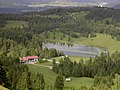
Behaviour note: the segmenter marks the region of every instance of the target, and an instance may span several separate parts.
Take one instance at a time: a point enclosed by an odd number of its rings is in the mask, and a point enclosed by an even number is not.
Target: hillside
[[[7,13],[0,13],[0,85],[3,85],[11,90],[54,90],[94,90],[119,90],[120,88],[118,85],[120,84],[120,10],[111,8],[103,7],[56,7],[58,8],[46,9],[48,10],[39,11],[27,12],[19,14]],[[0,89],[4,87],[0,87]]]
[[[54,84],[53,80],[54,82],[57,76],[54,72],[51,72],[53,71],[48,68],[39,66],[40,65],[36,66],[34,65],[30,65],[28,66],[31,72],[34,73],[39,72],[43,74],[45,78],[45,81],[48,86],[50,85],[54,85]],[[93,82],[93,79],[91,78],[86,78],[84,77],[80,78],[76,78],[72,77],[72,82],[65,82],[65,89],[63,90],[69,90],[70,88],[68,87],[77,87],[78,90],[81,86],[83,86],[90,87]]]
[[[0,7],[5,7],[20,6],[24,6],[36,4],[54,4],[55,3],[61,5],[65,3],[71,3],[68,5],[76,4],[74,5],[78,5],[78,3],[81,4],[79,3],[84,3],[85,7],[87,3],[89,7],[91,4],[92,6],[100,4],[104,2],[109,4],[116,3],[120,3],[120,1],[118,0],[110,1],[112,0],[100,0],[102,1],[96,0],[24,0],[26,1],[22,0],[17,0],[19,1],[14,0],[8,1],[10,0],[3,0],[5,1],[0,1]]]

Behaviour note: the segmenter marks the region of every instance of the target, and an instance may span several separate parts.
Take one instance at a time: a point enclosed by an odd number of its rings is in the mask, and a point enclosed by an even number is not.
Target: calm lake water
[[[48,47],[46,48],[52,49],[50,48],[54,48],[60,51],[63,51],[65,55],[74,56],[90,57],[95,57],[96,55],[100,55],[101,51],[99,48],[90,46],[83,45],[77,44],[72,45],[74,46],[69,46],[69,48],[67,44],[63,45],[59,44],[47,43],[43,43],[43,48]]]

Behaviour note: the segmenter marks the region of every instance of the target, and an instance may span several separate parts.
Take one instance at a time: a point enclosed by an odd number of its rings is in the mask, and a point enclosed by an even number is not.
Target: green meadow
[[[6,88],[0,85],[0,90],[10,90]]]
[[[113,37],[109,35],[99,34],[97,34],[97,37],[93,38],[93,40],[92,40],[89,38],[82,38],[82,40],[81,41],[77,40],[76,39],[76,44],[78,42],[79,43],[87,45],[95,46],[101,48],[105,48],[111,53],[115,52],[116,50],[119,51],[120,51],[120,41],[116,41],[116,40],[111,38]]]
[[[33,65],[28,65],[29,69],[32,73],[37,73],[38,72],[43,74],[44,76],[46,85],[50,85],[48,86],[53,85],[54,85],[55,80],[57,76],[58,75],[53,72],[53,71],[46,67]],[[72,80],[73,81],[69,82],[64,81],[65,86],[64,89],[64,90],[68,90],[72,87],[76,87],[74,88],[78,89],[82,86],[90,87],[92,85],[93,81],[93,79],[92,78],[88,78],[84,77],[78,78],[73,77],[71,78]]]

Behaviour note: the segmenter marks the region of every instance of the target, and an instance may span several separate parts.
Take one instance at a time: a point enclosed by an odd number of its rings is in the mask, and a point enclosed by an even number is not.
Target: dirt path
[[[52,62],[53,62],[53,60],[47,59],[47,61]],[[57,64],[61,63],[57,61],[56,61]]]
[[[50,69],[52,69],[52,66],[46,65],[36,64],[32,64],[38,66],[46,67]],[[52,62],[54,60],[47,59],[47,61]],[[56,63],[58,64],[61,63],[57,61]]]
[[[44,65],[37,64],[33,64],[33,65],[45,67],[50,68],[52,68],[52,66]]]

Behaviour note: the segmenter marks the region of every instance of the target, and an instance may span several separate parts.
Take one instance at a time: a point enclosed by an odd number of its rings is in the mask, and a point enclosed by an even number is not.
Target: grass
[[[70,90],[69,86],[70,88],[70,86],[75,88],[75,90],[81,90],[79,88],[82,86],[90,87],[92,85],[93,81],[93,79],[91,78],[81,77],[83,78],[76,78],[72,77],[72,81],[70,82],[66,82],[65,85],[65,90]]]
[[[46,61],[41,63],[36,63],[38,64],[45,65],[52,66],[52,62]]]
[[[38,66],[32,65],[28,65],[29,69],[32,73],[34,73],[38,72],[43,74],[45,79],[46,84],[49,85],[53,85],[56,77],[57,77],[57,73],[56,75],[53,71],[46,67]]]
[[[3,28],[21,28],[29,26],[28,25],[28,23],[24,21],[7,21],[7,23],[5,27]]]
[[[97,34],[97,37],[96,37],[92,40],[90,38],[85,38],[81,40],[81,42],[78,42],[78,43],[80,43],[80,44],[85,44],[85,45],[92,45],[92,46],[103,47],[107,48],[110,53],[112,53],[115,52],[117,50],[120,51],[120,41],[116,41],[115,39],[112,39],[112,36],[109,35]],[[77,43],[77,42],[76,43]]]
[[[0,55],[3,53],[0,49]]]
[[[6,88],[0,85],[0,90],[10,90]]]
[[[43,74],[45,79],[46,85],[54,85],[55,79],[56,81],[57,73],[56,75],[53,71],[46,67],[32,65],[28,65],[29,69],[32,73],[34,73],[38,72]],[[76,87],[74,88],[78,89],[82,86],[90,87],[92,85],[93,81],[93,79],[92,78],[88,78],[84,77],[78,78],[72,77],[71,79],[73,80],[70,82],[64,82],[65,84],[65,89],[63,90],[70,90],[69,86],[70,87]]]

